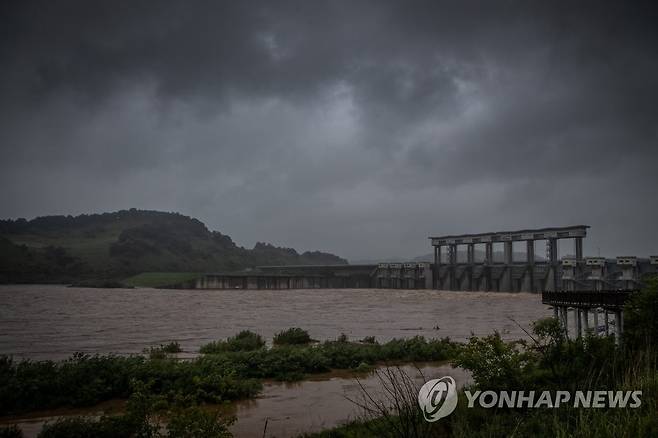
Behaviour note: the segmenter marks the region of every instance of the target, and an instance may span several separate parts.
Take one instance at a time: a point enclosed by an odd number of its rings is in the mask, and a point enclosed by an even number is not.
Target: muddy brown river
[[[305,328],[313,338],[320,340],[335,338],[344,332],[352,340],[374,335],[379,341],[418,335],[465,340],[472,334],[485,335],[497,330],[508,340],[525,337],[522,327],[527,329],[532,321],[552,314],[536,294],[363,289],[339,290],[220,290],[91,289],[44,285],[0,286],[0,355],[34,359],[65,359],[75,352],[129,354],[142,352],[143,348],[174,340],[179,341],[184,351],[183,356],[195,356],[201,344],[233,335],[243,329],[252,329],[270,340],[276,332],[293,326]],[[231,429],[237,437],[262,436],[266,420],[268,436],[286,437],[333,426],[357,416],[359,408],[348,400],[361,392],[353,374],[331,373],[293,384],[268,382],[259,398],[230,406],[238,421]],[[450,374],[461,384],[468,380],[468,374],[444,364],[423,364],[421,370],[426,379]],[[43,415],[27,419],[1,419],[4,424],[18,422],[28,436],[35,436],[43,423],[54,416]],[[367,387],[377,388],[376,376],[361,376]],[[414,367],[405,367],[409,374],[422,381]],[[99,409],[84,411],[89,415]]]

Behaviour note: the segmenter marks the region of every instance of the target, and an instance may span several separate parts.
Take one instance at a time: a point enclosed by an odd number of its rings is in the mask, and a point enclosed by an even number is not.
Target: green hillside
[[[109,213],[74,216],[46,216],[29,220],[21,219],[0,221],[0,282],[67,282],[103,278],[122,279],[142,273],[186,273],[236,271],[260,265],[323,264],[346,264],[346,260],[331,254],[319,252],[307,252],[300,254],[292,248],[282,248],[258,242],[253,249],[247,249],[236,245],[229,236],[216,231],[210,231],[198,220],[180,214],[132,209]]]

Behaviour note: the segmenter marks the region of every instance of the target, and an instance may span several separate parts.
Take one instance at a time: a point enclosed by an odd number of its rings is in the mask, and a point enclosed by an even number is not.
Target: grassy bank
[[[135,382],[143,382],[153,394],[170,401],[182,398],[190,399],[197,403],[216,403],[253,397],[260,393],[262,379],[298,380],[311,373],[325,372],[334,369],[365,369],[383,361],[432,361],[448,359],[453,356],[456,348],[449,340],[427,340],[421,337],[406,339],[395,339],[383,344],[356,342],[350,342],[343,336],[336,340],[315,344],[295,344],[299,335],[296,328],[292,337],[279,333],[280,343],[270,349],[262,341],[252,342],[258,335],[248,332],[202,347],[207,354],[190,361],[178,361],[167,353],[179,345],[167,345],[149,349],[146,355],[125,357],[115,356],[93,356],[78,354],[65,361],[15,361],[7,357],[0,358],[0,414],[4,415],[51,408],[91,406],[105,400],[130,397]]]
[[[145,272],[134,276],[129,277],[123,280],[122,283],[133,287],[150,287],[154,288],[170,286],[176,284],[194,280],[202,276],[204,274],[185,272]]]

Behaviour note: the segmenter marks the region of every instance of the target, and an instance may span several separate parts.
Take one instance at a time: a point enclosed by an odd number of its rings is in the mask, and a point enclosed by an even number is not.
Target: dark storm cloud
[[[357,2],[43,2],[4,2],[0,7],[0,169],[2,216],[28,216],[136,207],[181,211],[196,216],[247,245],[262,239],[306,249],[327,249],[353,258],[426,253],[426,234],[590,222],[596,247],[609,252],[658,252],[655,162],[658,157],[658,32],[656,11],[649,2]]]

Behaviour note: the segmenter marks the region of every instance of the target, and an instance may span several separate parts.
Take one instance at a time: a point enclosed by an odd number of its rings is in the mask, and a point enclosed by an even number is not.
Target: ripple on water
[[[425,290],[391,290],[371,289],[259,291],[222,290],[91,289],[46,285],[0,285],[0,302],[3,308],[0,323],[0,353],[36,359],[63,359],[78,351],[125,354],[139,353],[146,347],[177,339],[185,351],[197,351],[200,345],[211,340],[231,336],[243,329],[255,330],[269,340],[278,331],[294,326],[308,330],[313,338],[321,340],[336,338],[342,332],[353,338],[375,336],[379,341],[418,335],[466,340],[471,333],[486,334],[498,330],[507,338],[524,337],[517,323],[526,328],[531,321],[552,314],[536,294],[518,293],[456,292]]]

